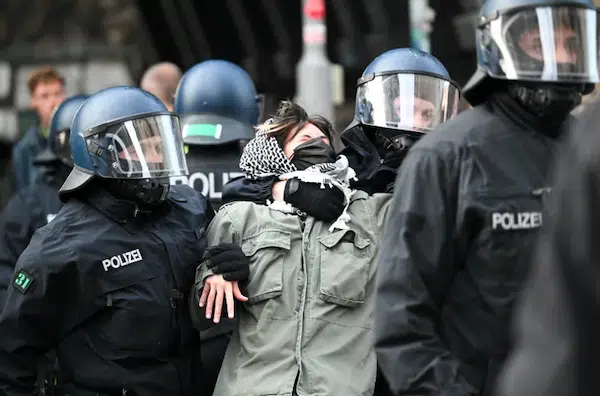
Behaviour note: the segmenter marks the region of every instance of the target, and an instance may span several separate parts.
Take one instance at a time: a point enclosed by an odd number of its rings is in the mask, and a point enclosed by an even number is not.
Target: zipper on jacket
[[[308,213],[298,210],[296,210],[296,215],[298,216],[300,223],[302,233],[303,232],[306,224],[307,214]]]

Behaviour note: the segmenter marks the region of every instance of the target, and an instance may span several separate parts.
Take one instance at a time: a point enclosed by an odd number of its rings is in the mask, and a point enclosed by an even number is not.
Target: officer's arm
[[[239,243],[239,233],[235,226],[229,207],[221,207],[208,228],[207,233],[207,246],[216,246],[222,243]],[[202,331],[216,325],[212,320],[205,317],[205,309],[199,307],[199,302],[203,289],[205,279],[214,274],[207,266],[205,261],[198,266],[196,272],[195,281],[190,294],[190,313],[194,326],[197,330]],[[222,316],[226,318],[225,310]]]
[[[36,362],[49,350],[55,348],[59,341],[73,325],[78,310],[74,308],[78,297],[75,287],[78,283],[76,267],[70,249],[60,238],[41,229],[35,233],[30,244],[16,263],[15,274],[7,290],[6,299],[0,318],[0,394],[13,396],[30,395],[34,394],[36,375]]]
[[[559,173],[552,195],[548,212],[552,213],[542,232],[533,265],[532,277],[526,290],[523,303],[517,314],[517,339],[512,357],[508,360],[504,374],[499,381],[499,395],[549,395],[595,394],[600,387],[600,377],[597,372],[599,323],[600,303],[598,296],[598,283],[600,279],[600,230],[598,226],[600,211],[598,204],[600,189],[600,163],[597,156],[598,145],[590,144],[590,150],[581,149],[573,152],[569,150],[557,168]],[[586,135],[597,126],[597,121],[583,131]]]
[[[454,260],[453,231],[455,222],[457,177],[459,166],[453,155],[446,155],[423,149],[413,148],[400,168],[396,181],[396,187],[381,245],[377,274],[376,339],[376,350],[379,364],[394,394],[421,394],[472,395],[476,392],[461,375],[460,362],[452,356],[441,340],[436,330],[440,319],[443,302],[454,276],[455,266]]]
[[[268,200],[273,200],[272,193],[273,184],[278,180],[276,177],[270,177],[257,180],[248,179],[243,176],[233,179],[223,186],[222,199],[222,204],[240,201],[254,202],[255,203],[265,205]]]
[[[12,279],[13,272],[18,258],[27,246],[37,226],[31,223],[37,222],[33,218],[32,207],[28,204],[30,201],[25,189],[14,195],[8,203],[0,216],[0,305],[1,307],[8,286]]]

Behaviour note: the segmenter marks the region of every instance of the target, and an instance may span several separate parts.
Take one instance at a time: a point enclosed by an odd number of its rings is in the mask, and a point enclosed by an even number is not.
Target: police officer
[[[340,153],[348,157],[351,166],[358,175],[353,187],[370,193],[392,192],[397,169],[412,144],[426,133],[457,114],[460,94],[458,87],[451,79],[445,67],[434,56],[419,50],[408,48],[388,50],[376,58],[367,66],[357,84],[355,116],[352,122],[340,136],[345,147]],[[275,183],[276,194],[284,194],[285,201],[322,220],[333,220],[341,214],[343,198],[325,191],[311,183],[303,183],[295,179],[285,183]],[[272,198],[269,183],[273,183],[273,178],[257,183],[244,179],[235,180],[224,188],[224,201],[244,200],[263,203]]]
[[[185,293],[193,283],[195,269],[206,247],[204,230],[214,213],[205,198],[187,186],[169,187],[168,176],[184,175],[187,171],[177,116],[169,112],[159,99],[141,89],[130,87],[113,87],[95,93],[78,109],[72,124],[70,142],[75,166],[60,190],[60,198],[66,202],[57,218],[34,234],[30,244],[18,260],[0,317],[0,393],[8,395],[32,395],[35,379],[34,362],[48,350],[56,347],[63,381],[58,394],[69,395],[188,395],[195,394],[194,382],[203,380],[198,365],[199,338],[191,323]],[[239,249],[228,252],[244,260],[243,253]]]
[[[58,193],[60,187],[66,179],[73,166],[69,146],[70,127],[75,113],[81,104],[88,98],[84,95],[77,95],[68,98],[59,105],[52,116],[48,139],[49,147],[38,155],[34,161],[35,165],[42,168],[39,182],[19,191],[10,201],[0,216],[0,307],[4,299],[4,295],[11,280],[14,268],[19,257],[28,245],[33,234],[36,230],[52,221],[62,206]]]
[[[400,168],[396,183],[402,189],[396,192],[382,246],[378,275],[378,305],[376,311],[376,347],[380,364],[394,394],[489,395],[498,370],[509,348],[509,329],[515,297],[519,294],[531,260],[531,252],[536,233],[543,222],[543,202],[550,191],[549,171],[559,145],[558,138],[569,114],[598,80],[596,10],[591,0],[488,0],[482,7],[477,30],[478,71],[464,89],[464,96],[474,107],[440,126],[412,147]]]
[[[186,157],[190,171],[189,178],[173,178],[172,183],[186,183],[209,197],[215,209],[220,206],[222,186],[231,179],[242,175],[239,169],[239,159],[244,145],[255,136],[254,126],[258,123],[261,98],[257,93],[252,79],[244,69],[230,62],[222,60],[207,60],[196,65],[187,71],[181,79],[175,97],[175,111],[180,115],[184,140],[188,150]]]

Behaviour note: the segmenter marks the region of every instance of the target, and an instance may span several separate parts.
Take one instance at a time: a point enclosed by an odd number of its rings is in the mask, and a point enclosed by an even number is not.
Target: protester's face
[[[122,151],[118,155],[120,159],[127,160],[157,164],[162,163],[164,159],[163,154],[163,146],[161,136],[157,135],[140,141],[140,147],[144,157],[142,161],[138,151],[133,145]]]
[[[38,114],[40,119],[41,124],[45,127],[49,126],[52,114],[55,108],[61,104],[65,98],[64,85],[59,81],[50,81],[46,82],[39,82],[31,96],[31,104]]]
[[[395,114],[401,120],[403,102],[410,102],[403,105],[410,105],[413,109],[413,121],[412,123],[415,128],[422,129],[427,129],[431,127],[435,114],[435,108],[434,104],[426,100],[418,98],[411,99],[410,101],[403,101],[403,98],[399,96],[393,102]]]
[[[577,47],[579,40],[575,31],[569,27],[565,26],[559,26],[554,32],[554,38],[556,62],[565,64],[566,63],[575,64],[577,61]],[[541,37],[539,29],[531,29],[524,32],[519,39],[518,45],[527,55],[536,60],[543,61],[544,59]]]
[[[291,158],[294,153],[294,149],[298,146],[313,139],[317,138],[321,138],[325,143],[329,145],[330,141],[322,131],[314,125],[310,123],[308,123],[294,136],[288,139],[284,144],[284,152],[287,158]]]

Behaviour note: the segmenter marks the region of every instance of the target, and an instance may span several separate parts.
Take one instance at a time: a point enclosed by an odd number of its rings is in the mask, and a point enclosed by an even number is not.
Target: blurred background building
[[[32,122],[33,113],[27,109],[29,99],[25,81],[31,70],[43,64],[54,64],[66,77],[68,94],[79,92],[89,93],[109,85],[138,83],[144,68],[159,61],[173,61],[184,70],[205,59],[218,58],[229,60],[241,65],[252,75],[259,89],[267,98],[267,111],[275,106],[278,100],[296,96],[296,65],[302,53],[302,0],[40,0],[19,1],[5,0],[0,18],[0,117],[4,129],[19,134]],[[342,128],[352,119],[356,81],[365,66],[378,54],[388,49],[412,45],[419,46],[424,42],[421,32],[410,28],[410,5],[408,1],[386,0],[326,0],[327,56],[332,64],[336,124]],[[421,8],[428,5],[435,13],[426,47],[448,67],[450,72],[459,83],[465,83],[474,68],[474,20],[481,0],[414,0],[412,12],[420,18],[432,16]]]

